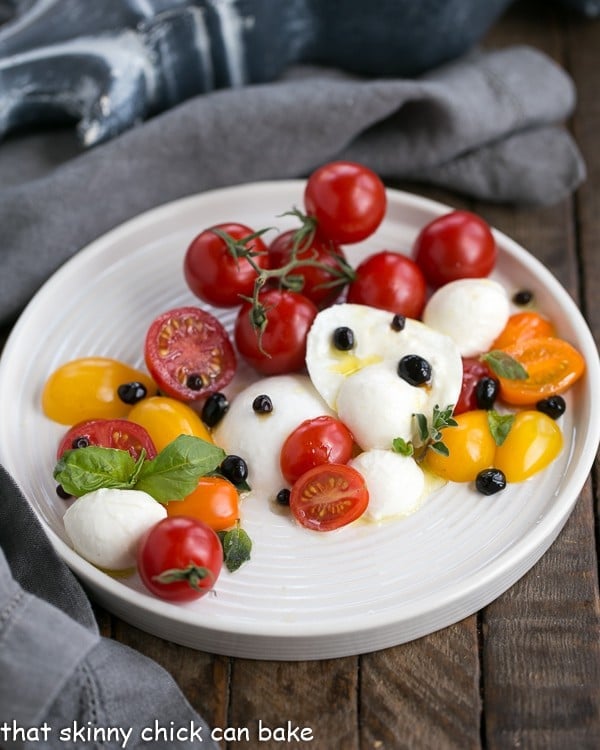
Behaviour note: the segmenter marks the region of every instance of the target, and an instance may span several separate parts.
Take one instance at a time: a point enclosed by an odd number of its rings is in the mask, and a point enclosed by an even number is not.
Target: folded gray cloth
[[[217,750],[206,723],[190,706],[169,674],[151,660],[117,642],[101,637],[88,599],[75,578],[55,553],[28,503],[0,465],[0,748],[14,748],[70,750],[81,747],[170,749],[199,747]],[[171,733],[180,729],[179,739]]]
[[[13,318],[54,270],[87,243],[127,219],[170,200],[214,188],[251,181],[304,176],[321,163],[342,157],[368,164],[387,179],[407,179],[441,185],[478,198],[521,203],[548,204],[561,200],[584,179],[584,165],[573,140],[561,124],[573,110],[576,95],[570,78],[545,55],[525,46],[496,51],[478,52],[434,70],[417,79],[365,80],[335,71],[302,67],[291,71],[285,80],[198,96],[85,153],[63,131],[10,140],[0,146],[0,224],[2,228],[0,291],[0,324]]]

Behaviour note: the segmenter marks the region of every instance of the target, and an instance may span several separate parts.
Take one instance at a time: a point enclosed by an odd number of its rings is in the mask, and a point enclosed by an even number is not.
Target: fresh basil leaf
[[[136,464],[129,452],[122,450],[97,446],[88,446],[66,451],[56,464],[53,475],[55,480],[60,484],[67,493],[77,497],[101,488],[129,489],[135,484]]]
[[[225,451],[217,446],[194,436],[180,435],[163,449],[153,460],[144,462],[142,466],[135,484],[135,489],[145,491],[161,503],[183,498],[194,490],[200,477],[216,469],[226,457]]]
[[[243,564],[249,560],[251,556],[252,542],[248,534],[238,525],[234,528],[225,532],[219,532],[219,536],[223,547],[224,558],[224,562],[229,572],[235,572]]]
[[[511,429],[515,419],[515,414],[510,414],[502,415],[492,409],[487,415],[488,423],[490,431],[497,446],[501,446],[505,440]]]
[[[524,380],[528,378],[528,374],[523,365],[506,353],[500,350],[493,350],[482,356],[482,360],[487,363],[494,373],[501,377],[512,380]]]
[[[409,457],[414,455],[414,447],[411,441],[405,441],[403,438],[399,437],[392,440],[392,450],[397,453]]]

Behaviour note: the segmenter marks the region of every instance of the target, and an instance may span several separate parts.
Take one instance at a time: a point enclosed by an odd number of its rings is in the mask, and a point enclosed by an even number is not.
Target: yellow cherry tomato
[[[441,440],[446,446],[449,452],[449,456],[445,456],[428,449],[424,461],[424,466],[437,475],[450,481],[461,482],[467,482],[474,481],[478,473],[482,470],[493,466],[496,447],[494,439],[490,431],[486,410],[475,410],[462,413],[454,417],[457,426],[447,427],[441,430],[442,436]]]
[[[196,436],[209,442],[213,442],[210,434],[200,417],[192,408],[183,402],[164,396],[155,396],[142,400],[130,410],[127,418],[145,428],[151,437],[158,452],[181,434]]]
[[[69,361],[55,370],[46,381],[42,394],[42,410],[47,417],[62,424],[69,425],[95,418],[117,419],[126,417],[132,407],[131,399],[125,395],[126,400],[119,396],[119,387],[123,385],[139,383],[143,386],[149,396],[156,394],[157,386],[149,375],[117,360],[103,357],[87,357]]]
[[[555,421],[546,415],[536,410],[527,410],[516,414],[515,419],[509,432],[502,445],[497,447],[494,463],[495,467],[501,470],[505,474],[507,482],[520,482],[530,477],[547,466],[558,456],[563,446],[563,437],[560,428]]]
[[[237,490],[231,482],[219,477],[201,477],[196,489],[182,500],[174,500],[168,503],[166,507],[168,516],[190,516],[202,521],[216,531],[226,530],[232,527],[239,518],[239,498]]]

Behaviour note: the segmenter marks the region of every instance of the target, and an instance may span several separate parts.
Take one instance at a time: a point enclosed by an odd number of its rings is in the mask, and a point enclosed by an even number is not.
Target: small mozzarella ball
[[[214,441],[228,453],[238,455],[246,461],[248,468],[248,482],[252,489],[269,498],[273,497],[287,484],[280,470],[280,456],[282,445],[290,433],[304,420],[332,413],[312,385],[308,377],[301,375],[280,375],[259,380],[241,391],[232,402],[228,411],[213,432]],[[259,395],[268,395],[272,404],[272,410],[266,413],[257,413],[253,408],[253,402]]]
[[[412,386],[398,376],[393,361],[368,366],[349,376],[343,382],[338,393],[337,404],[338,415],[352,433],[356,441],[363,450],[374,448],[391,449],[393,439],[400,437],[407,441],[414,439],[415,422],[413,414],[425,411],[428,400],[428,394],[425,388]]]
[[[84,495],[77,499],[67,510],[64,516],[65,528],[76,552],[91,563],[103,569],[115,571],[124,570],[135,566],[137,547],[146,531],[167,515],[166,508],[144,491],[102,488]]]
[[[498,282],[485,278],[463,279],[451,282],[439,288],[428,301],[423,314],[423,321],[430,327],[451,337],[455,342],[463,357],[472,357],[489,350],[495,340],[507,323],[510,313],[510,302],[504,287]]]
[[[369,501],[365,517],[374,521],[380,521],[388,518],[411,515],[420,507],[425,495],[425,475],[413,458],[387,450],[368,450],[353,459],[348,464],[360,472],[365,480],[369,494]]]

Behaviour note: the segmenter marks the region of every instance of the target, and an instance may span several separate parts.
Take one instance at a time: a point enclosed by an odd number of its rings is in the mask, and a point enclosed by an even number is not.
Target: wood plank
[[[475,750],[480,747],[479,719],[481,710],[479,690],[479,668],[477,622],[476,617],[470,617],[453,626],[408,644],[362,656],[360,668],[360,727],[361,747],[402,750],[429,750],[434,747],[449,750]]]
[[[233,664],[231,685],[230,726],[250,727],[252,737],[257,738],[258,722],[271,729],[286,727],[289,721],[293,727],[309,730],[312,739],[286,742],[265,736],[263,740],[253,745],[269,750],[278,750],[284,746],[312,750],[338,747],[347,750],[358,750],[357,731],[359,718],[357,708],[358,673],[356,656],[338,659],[302,662],[271,662],[236,659]]]

